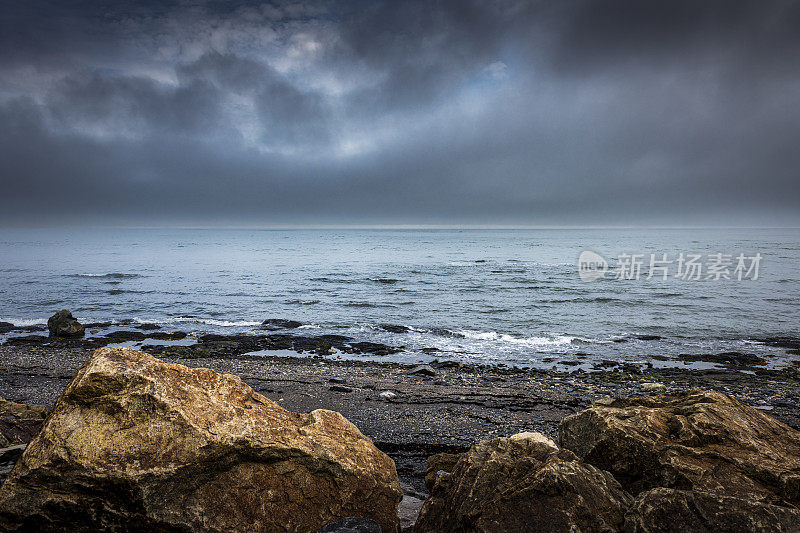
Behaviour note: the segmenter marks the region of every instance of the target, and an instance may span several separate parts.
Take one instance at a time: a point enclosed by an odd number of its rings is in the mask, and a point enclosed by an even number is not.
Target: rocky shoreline
[[[377,448],[394,460],[404,496],[400,508],[401,525],[409,531],[431,490],[431,458],[462,455],[480,442],[507,438],[515,434],[537,432],[557,442],[562,420],[597,405],[629,398],[681,394],[694,389],[717,390],[794,428],[800,429],[800,407],[796,393],[800,380],[796,368],[777,370],[758,367],[742,371],[742,360],[714,369],[651,368],[609,361],[599,372],[566,372],[495,365],[470,365],[438,360],[418,365],[336,358],[331,354],[344,350],[382,351],[393,348],[322,336],[304,336],[281,332],[238,336],[206,335],[186,344],[144,345],[140,348],[162,361],[237,376],[255,391],[291,412],[306,413],[320,408],[338,412],[355,425]],[[26,335],[10,339],[0,347],[0,397],[22,404],[52,406],[97,347],[123,342],[140,342],[147,339],[181,340],[181,334],[161,332],[156,324],[139,330],[108,334],[100,337]],[[2,478],[18,458],[21,448],[4,451],[0,473]],[[669,494],[673,505],[689,505],[686,495]],[[249,352],[280,350],[276,356]],[[690,505],[711,505],[707,499]],[[637,503],[640,507],[650,505],[649,500]],[[303,355],[290,355],[301,350]]]

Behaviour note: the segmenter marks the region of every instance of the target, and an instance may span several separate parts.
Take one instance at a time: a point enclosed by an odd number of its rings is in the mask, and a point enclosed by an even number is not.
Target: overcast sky
[[[29,0],[2,4],[0,23],[0,225],[331,225],[368,224],[579,225],[800,224],[800,3],[793,1],[665,0],[384,2],[60,1]]]

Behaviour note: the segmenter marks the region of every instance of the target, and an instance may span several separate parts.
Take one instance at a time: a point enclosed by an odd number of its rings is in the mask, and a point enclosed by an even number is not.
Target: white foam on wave
[[[7,322],[12,324],[17,327],[24,327],[38,325],[47,325],[47,318],[38,319],[34,319],[4,318],[0,318],[0,322]]]
[[[561,335],[548,336],[516,337],[508,334],[504,334],[493,331],[485,332],[470,330],[459,330],[454,332],[467,339],[482,341],[491,341],[523,346],[535,347],[562,346],[569,345],[575,340],[587,340],[573,336]]]

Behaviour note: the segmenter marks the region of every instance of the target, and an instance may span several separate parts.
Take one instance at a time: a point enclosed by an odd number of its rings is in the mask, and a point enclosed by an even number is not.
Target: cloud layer
[[[5,6],[0,16],[0,223],[257,225],[350,224],[580,225],[585,224],[797,224],[800,211],[800,153],[796,147],[800,132],[800,5],[796,2],[595,1],[537,2],[471,0],[432,2],[120,2],[101,8],[92,1],[63,3],[34,0]]]

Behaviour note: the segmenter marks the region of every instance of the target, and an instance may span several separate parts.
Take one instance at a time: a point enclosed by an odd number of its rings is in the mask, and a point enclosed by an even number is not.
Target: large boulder
[[[85,333],[83,325],[79,323],[77,319],[74,318],[69,310],[64,309],[57,312],[48,319],[48,327],[50,337],[82,337]]]
[[[48,410],[43,405],[30,405],[11,402],[0,398],[0,447],[6,447],[11,445],[26,444],[40,431]]]
[[[558,532],[619,530],[623,523],[625,511],[631,499],[610,474],[583,463],[571,452],[560,449],[551,441],[539,433],[522,433],[509,438],[493,439],[478,443],[462,455],[449,474],[441,473],[436,478],[429,498],[425,501],[415,527],[416,533],[479,532],[496,533],[525,531]]]
[[[596,404],[591,408],[563,419],[560,426],[560,441],[562,446],[574,452],[586,462],[611,473],[629,491],[635,494],[656,487],[706,491],[770,504],[800,506],[800,433],[758,410],[740,403],[729,396],[716,392],[695,390],[671,395],[611,400]]]
[[[624,530],[628,533],[729,533],[752,532],[775,533],[800,531],[800,510],[755,502],[750,500],[700,491],[687,491],[663,488],[657,488],[643,493],[638,496],[626,516]]]
[[[397,505],[402,496],[394,463],[339,413],[319,409],[307,415],[290,412],[252,390],[237,377],[163,362],[133,349],[105,348],[95,351],[58,400],[39,435],[31,442],[0,491],[0,530],[62,531],[69,530],[182,531],[276,531],[313,532],[334,521],[355,515],[376,521],[385,533],[398,530]]]

